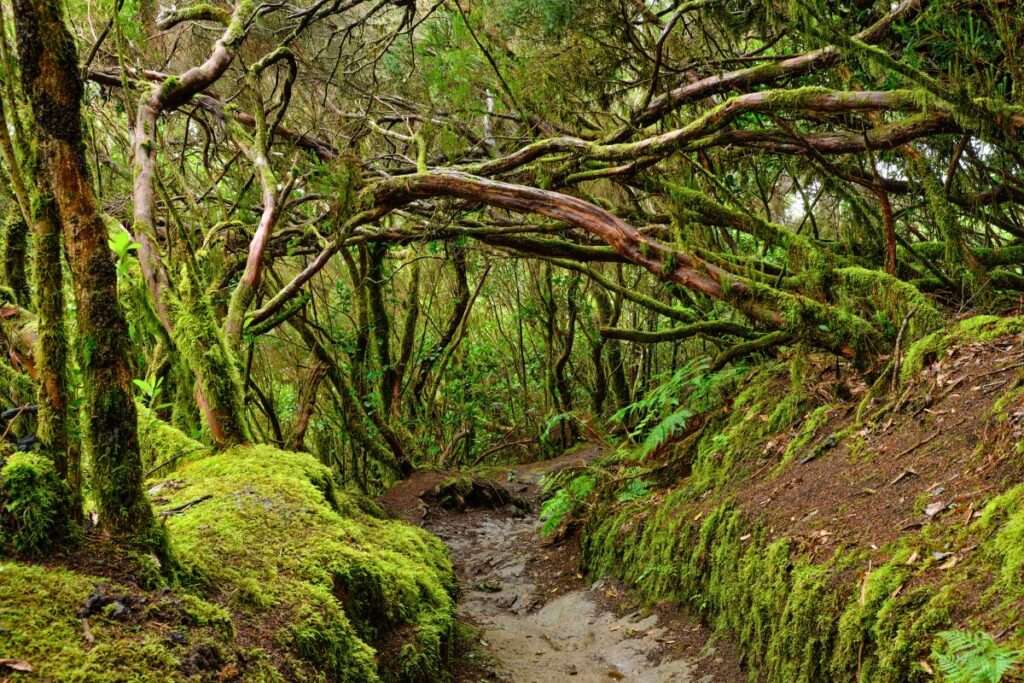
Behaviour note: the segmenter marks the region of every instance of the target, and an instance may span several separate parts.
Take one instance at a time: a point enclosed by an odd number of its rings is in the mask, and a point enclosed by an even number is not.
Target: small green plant
[[[999,683],[1005,674],[1018,667],[1022,658],[1022,652],[1001,646],[987,633],[979,631],[950,630],[938,633],[938,648],[933,648],[933,655],[939,672],[946,683]]]
[[[688,410],[684,409],[672,413],[660,421],[649,431],[636,455],[640,459],[645,458],[676,435],[676,433],[684,429],[688,420],[694,415]]]
[[[117,261],[117,270],[120,275],[126,275],[129,264],[129,255],[139,249],[140,244],[134,241],[130,233],[122,228],[116,230],[112,230],[108,242],[109,247],[115,254]]]
[[[567,485],[560,489],[541,506],[541,517],[544,521],[541,534],[548,535],[560,526],[564,519],[573,513],[580,507],[596,485],[596,478],[591,474],[582,474],[573,478]]]
[[[618,491],[616,498],[618,502],[623,503],[642,499],[646,497],[650,494],[650,483],[642,479],[632,479]]]
[[[163,377],[157,377],[154,382],[147,379],[133,379],[133,383],[139,391],[142,398],[147,408],[152,408],[161,389],[163,381]]]
[[[636,458],[644,458],[669,441],[685,428],[687,421],[695,415],[703,414],[719,406],[740,378],[747,373],[748,367],[740,365],[712,373],[707,372],[707,358],[697,358],[660,382],[640,400],[628,405],[611,416],[612,421],[632,425],[630,437],[637,440],[643,437],[640,447],[632,455]]]

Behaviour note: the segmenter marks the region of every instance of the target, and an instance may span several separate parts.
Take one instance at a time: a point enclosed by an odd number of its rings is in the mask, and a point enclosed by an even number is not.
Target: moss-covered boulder
[[[150,410],[140,403],[136,403],[137,407],[140,453],[147,476],[163,476],[189,462],[209,455],[210,448],[196,440],[191,438],[178,429],[161,420]]]
[[[258,649],[243,651],[234,644],[230,616],[222,609],[193,595],[170,593],[148,593],[101,578],[57,568],[0,562],[0,654],[33,667],[25,679],[80,683],[107,683],[227,680],[276,681],[281,680],[268,654]]]
[[[242,635],[270,638],[283,650],[286,669],[340,681],[409,680],[439,680],[454,622],[452,568],[442,542],[417,528],[374,515],[372,507],[355,497],[335,491],[329,470],[310,456],[263,447],[241,447],[189,464],[153,488],[157,509],[164,517],[187,581],[230,608]]]
[[[0,458],[0,555],[39,556],[67,540],[72,534],[72,506],[70,490],[57,473],[52,462],[42,454],[18,452]]]
[[[171,590],[146,591],[136,583],[61,569],[12,562],[0,565],[0,656],[28,662],[42,680],[115,682],[120,681],[442,681],[454,619],[452,567],[441,542],[418,528],[383,518],[371,502],[335,489],[330,471],[308,455],[261,447],[241,447],[188,463],[168,477],[148,482],[151,499],[168,532],[179,569],[178,582]],[[116,570],[117,561],[102,561],[88,565]],[[13,464],[31,460],[21,455]]]

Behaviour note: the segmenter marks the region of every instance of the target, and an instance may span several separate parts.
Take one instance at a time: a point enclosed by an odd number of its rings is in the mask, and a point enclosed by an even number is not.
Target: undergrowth
[[[805,541],[765,527],[733,498],[756,469],[760,477],[774,476],[810,457],[846,438],[852,443],[848,457],[855,458],[861,438],[852,422],[830,436],[822,430],[842,404],[824,402],[810,391],[804,362],[765,361],[757,365],[709,374],[700,366],[685,367],[617,417],[632,426],[633,445],[553,488],[547,526],[572,517],[585,519],[582,543],[585,565],[595,575],[614,575],[632,583],[651,601],[672,600],[687,604],[717,629],[731,633],[739,642],[752,681],[926,681],[938,674],[944,681],[997,681],[1019,669],[1018,633],[1010,633],[1005,645],[964,621],[958,605],[980,579],[992,586],[978,601],[999,614],[1015,614],[1024,585],[1024,486],[994,497],[968,527],[926,527],[921,534],[909,533],[875,552],[839,547],[830,557],[811,559]],[[1024,330],[1022,320],[979,316],[923,337],[908,349],[901,374],[903,381],[955,345],[992,341]],[[941,564],[950,546],[978,548],[961,564]],[[867,560],[881,555],[882,564]]]

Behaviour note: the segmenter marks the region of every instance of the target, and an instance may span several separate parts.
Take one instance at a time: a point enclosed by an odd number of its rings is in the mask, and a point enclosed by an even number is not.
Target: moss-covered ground
[[[454,578],[442,542],[413,526],[384,518],[373,503],[336,490],[328,470],[310,456],[264,447],[239,447],[219,454],[196,459],[167,476],[147,483],[158,514],[167,528],[178,567],[164,587],[146,590],[161,573],[153,566],[148,581],[124,582],[69,569],[10,561],[0,564],[0,652],[4,657],[28,662],[43,679],[67,681],[164,681],[175,680],[442,681],[454,627]],[[139,568],[153,562],[140,557]]]
[[[1007,349],[1020,347],[1021,319],[981,317],[963,321],[924,337],[907,349],[899,382],[859,422],[857,407],[868,389],[852,375],[837,378],[827,364],[774,362],[753,366],[721,405],[704,406],[700,427],[680,434],[661,460],[638,466],[627,452],[608,457],[586,478],[601,482],[582,510],[584,563],[592,574],[618,576],[634,585],[653,602],[667,599],[686,604],[740,644],[751,681],[899,681],[934,680],[936,634],[947,629],[990,632],[1008,649],[1024,644],[1019,608],[1024,601],[1024,494],[1017,445],[1021,437],[1020,369]],[[638,479],[652,489],[633,496]]]

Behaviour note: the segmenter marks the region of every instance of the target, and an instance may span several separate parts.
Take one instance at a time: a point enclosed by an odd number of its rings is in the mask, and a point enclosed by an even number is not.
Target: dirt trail
[[[481,652],[476,653],[467,671],[455,672],[458,681],[498,680],[520,683],[636,681],[643,683],[697,683],[745,680],[728,645],[709,643],[710,634],[695,621],[672,609],[641,610],[621,586],[604,580],[591,584],[578,574],[578,550],[572,541],[553,546],[539,537],[540,523],[535,513],[524,514],[511,505],[501,509],[476,509],[453,513],[424,503],[418,498],[446,477],[438,473],[420,473],[392,490],[381,500],[386,508],[434,532],[449,545],[459,577],[461,593],[459,611],[461,619],[479,628]],[[535,504],[538,494],[538,482],[544,473],[584,463],[599,453],[595,446],[553,460],[511,468],[502,484],[512,493]]]

